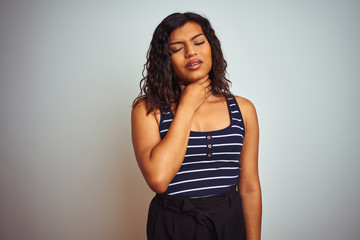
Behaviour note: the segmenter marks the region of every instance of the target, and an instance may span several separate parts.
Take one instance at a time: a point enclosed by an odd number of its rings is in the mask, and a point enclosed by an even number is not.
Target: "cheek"
[[[208,62],[211,68],[212,66],[212,57],[211,50],[208,54],[207,59],[208,57]]]
[[[212,63],[212,55],[211,48],[212,47],[208,46],[208,49],[207,49],[205,54],[207,59],[208,59],[208,61],[211,65]]]
[[[211,51],[208,56],[209,60],[209,61],[212,65],[212,56]]]

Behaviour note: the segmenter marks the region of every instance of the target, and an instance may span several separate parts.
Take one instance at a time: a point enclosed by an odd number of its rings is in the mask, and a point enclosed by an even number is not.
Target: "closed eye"
[[[179,52],[179,51],[183,49],[183,47],[176,49],[170,49],[170,52],[173,53]],[[204,41],[196,43],[193,44],[197,46],[204,44],[205,43],[205,39]]]
[[[205,41],[201,41],[203,42],[195,43],[195,45],[200,45],[205,43]]]
[[[184,48],[182,47],[178,49],[174,49],[170,50],[171,53],[175,53],[178,52]]]

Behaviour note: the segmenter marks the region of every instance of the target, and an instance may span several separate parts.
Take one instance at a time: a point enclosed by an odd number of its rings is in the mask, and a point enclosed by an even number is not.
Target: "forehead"
[[[203,33],[202,27],[197,23],[195,22],[187,22],[186,24],[172,31],[170,35],[170,42],[176,41],[187,40],[188,40],[201,33]]]

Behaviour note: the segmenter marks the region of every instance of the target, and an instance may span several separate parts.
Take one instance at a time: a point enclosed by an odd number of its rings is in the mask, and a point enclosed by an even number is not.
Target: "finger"
[[[209,91],[205,93],[205,98],[207,98],[211,96],[213,94],[211,93],[213,92]]]
[[[208,74],[206,75],[198,81],[200,84],[204,83],[205,82],[209,79],[209,75]]]
[[[205,85],[205,86],[210,84],[211,82],[211,80],[209,79],[205,79],[207,80],[202,80],[204,81],[200,82],[201,85]]]
[[[212,91],[210,90],[213,88],[212,85],[209,85],[204,88],[206,92]]]
[[[208,95],[208,94],[211,95],[212,94],[211,89],[212,91],[212,86],[211,85],[205,88],[205,94]]]

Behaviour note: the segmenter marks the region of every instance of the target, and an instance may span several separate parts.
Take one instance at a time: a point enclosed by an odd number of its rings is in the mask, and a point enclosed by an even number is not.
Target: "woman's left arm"
[[[240,166],[241,164],[239,187],[239,192],[241,196],[244,216],[246,235],[247,240],[261,240],[261,227],[262,209],[261,190],[258,169],[258,156],[259,134],[259,129],[256,111],[254,105],[247,99],[240,97],[236,97],[239,106],[241,110],[244,121],[245,129],[245,134],[243,144],[243,146],[240,157]]]

